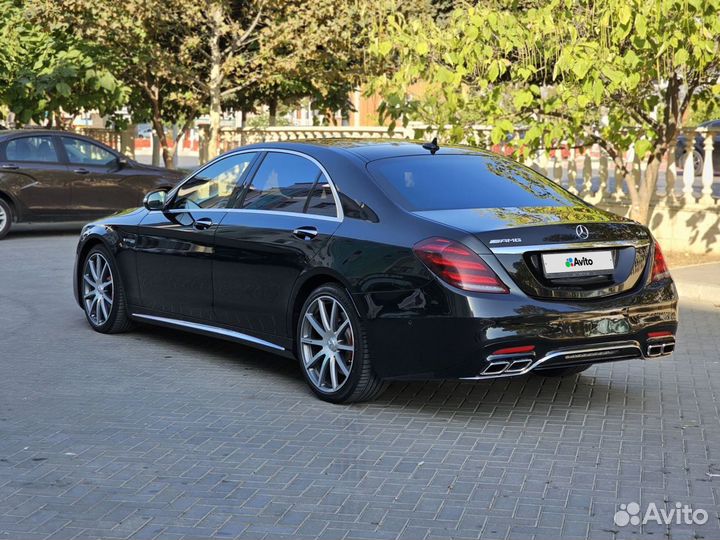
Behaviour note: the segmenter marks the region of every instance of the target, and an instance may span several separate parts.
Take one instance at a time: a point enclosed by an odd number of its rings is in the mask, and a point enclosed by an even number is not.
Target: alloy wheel
[[[346,383],[350,375],[355,351],[355,344],[352,323],[346,311],[339,301],[332,297],[324,295],[317,298],[309,304],[303,316],[300,339],[303,366],[312,384],[320,391],[326,393],[336,392]]]
[[[100,253],[95,252],[86,260],[83,276],[83,301],[86,313],[91,321],[95,326],[101,326],[106,323],[110,315],[112,309],[114,292],[112,271],[106,258]]]
[[[0,231],[1,231],[5,228],[8,218],[8,216],[5,210],[1,204],[0,206]]]
[[[695,150],[693,152],[693,162],[694,172],[696,176],[701,176],[704,163],[704,160],[702,155],[699,151]]]

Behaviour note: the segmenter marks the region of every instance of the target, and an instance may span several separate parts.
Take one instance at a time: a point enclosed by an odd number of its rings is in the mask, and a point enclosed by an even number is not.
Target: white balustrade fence
[[[720,129],[692,128],[684,132],[686,145],[691,151],[677,157],[675,147],[670,151],[661,165],[655,191],[652,198],[649,226],[665,249],[699,254],[720,252]],[[575,148],[565,144],[555,149],[537,152],[534,156],[523,158],[524,162],[590,203],[623,216],[629,216],[631,204],[626,185],[616,173],[614,163],[599,146]],[[385,127],[274,127],[262,129],[246,129],[222,130],[221,149],[226,151],[236,147],[259,142],[296,141],[339,138],[356,139],[430,139],[422,127],[400,128],[390,136]],[[626,157],[632,164],[629,180],[639,186],[647,165],[639,160],[631,149]],[[514,155],[510,144],[490,145],[490,128],[478,127],[479,139],[486,141],[486,146],[496,152]],[[201,138],[201,162],[206,156],[206,135]]]

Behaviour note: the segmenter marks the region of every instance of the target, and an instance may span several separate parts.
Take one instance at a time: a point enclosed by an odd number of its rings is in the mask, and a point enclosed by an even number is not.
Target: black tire
[[[88,252],[81,268],[79,279],[79,289],[84,313],[89,324],[95,331],[106,334],[122,333],[132,329],[134,325],[128,315],[126,297],[119,270],[112,254],[103,245],[97,245]],[[98,323],[88,309],[88,305],[84,297],[84,278],[89,262],[97,253],[107,261],[111,273],[112,289],[112,306],[106,319]]]
[[[534,371],[532,373],[536,375],[547,377],[562,377],[571,376],[582,372],[590,368],[590,365],[582,365],[580,366],[574,366],[558,368],[552,368]]]
[[[14,219],[13,210],[11,206],[8,202],[1,198],[0,199],[0,220],[0,239],[4,238],[8,233],[12,225],[13,219]]]
[[[296,328],[296,353],[300,363],[300,367],[307,383],[316,396],[325,401],[345,404],[372,400],[378,397],[387,387],[387,383],[381,380],[373,371],[364,325],[356,313],[354,306],[347,292],[335,284],[327,284],[316,289],[308,296],[301,309]],[[336,391],[326,388],[320,388],[313,379],[305,365],[303,353],[303,321],[309,308],[319,299],[327,301],[328,297],[339,303],[348,319],[354,343],[354,350],[349,372],[344,382]]]

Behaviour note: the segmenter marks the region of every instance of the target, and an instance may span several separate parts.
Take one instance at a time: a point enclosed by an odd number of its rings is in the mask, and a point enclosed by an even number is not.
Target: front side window
[[[49,136],[31,136],[10,140],[5,149],[6,159],[9,161],[44,162],[57,163],[59,159],[51,137]]]
[[[181,186],[173,200],[172,209],[194,209],[227,208],[232,195],[256,154],[252,153],[244,153],[228,157],[220,160],[200,171]]]
[[[258,169],[251,184],[248,188],[242,204],[243,209],[266,210],[303,213],[311,191],[322,174],[318,166],[308,159],[296,155],[276,152],[269,152]]]
[[[91,165],[106,166],[116,161],[115,155],[103,148],[95,144],[79,139],[68,137],[61,137],[62,143],[68,158],[69,163],[77,165]]]

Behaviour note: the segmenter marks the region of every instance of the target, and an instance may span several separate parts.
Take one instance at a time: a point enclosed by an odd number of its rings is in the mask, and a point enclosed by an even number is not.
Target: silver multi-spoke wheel
[[[2,205],[0,205],[0,231],[3,231],[8,221],[9,217],[6,212]]]
[[[355,350],[355,342],[351,320],[340,302],[331,296],[319,296],[308,305],[303,316],[300,340],[303,366],[311,382],[319,391],[327,393],[336,392],[346,383],[351,373]]]
[[[114,294],[113,277],[110,265],[106,258],[100,252],[94,252],[86,261],[83,273],[83,303],[88,317],[95,326],[101,326],[106,323],[112,310]]]

